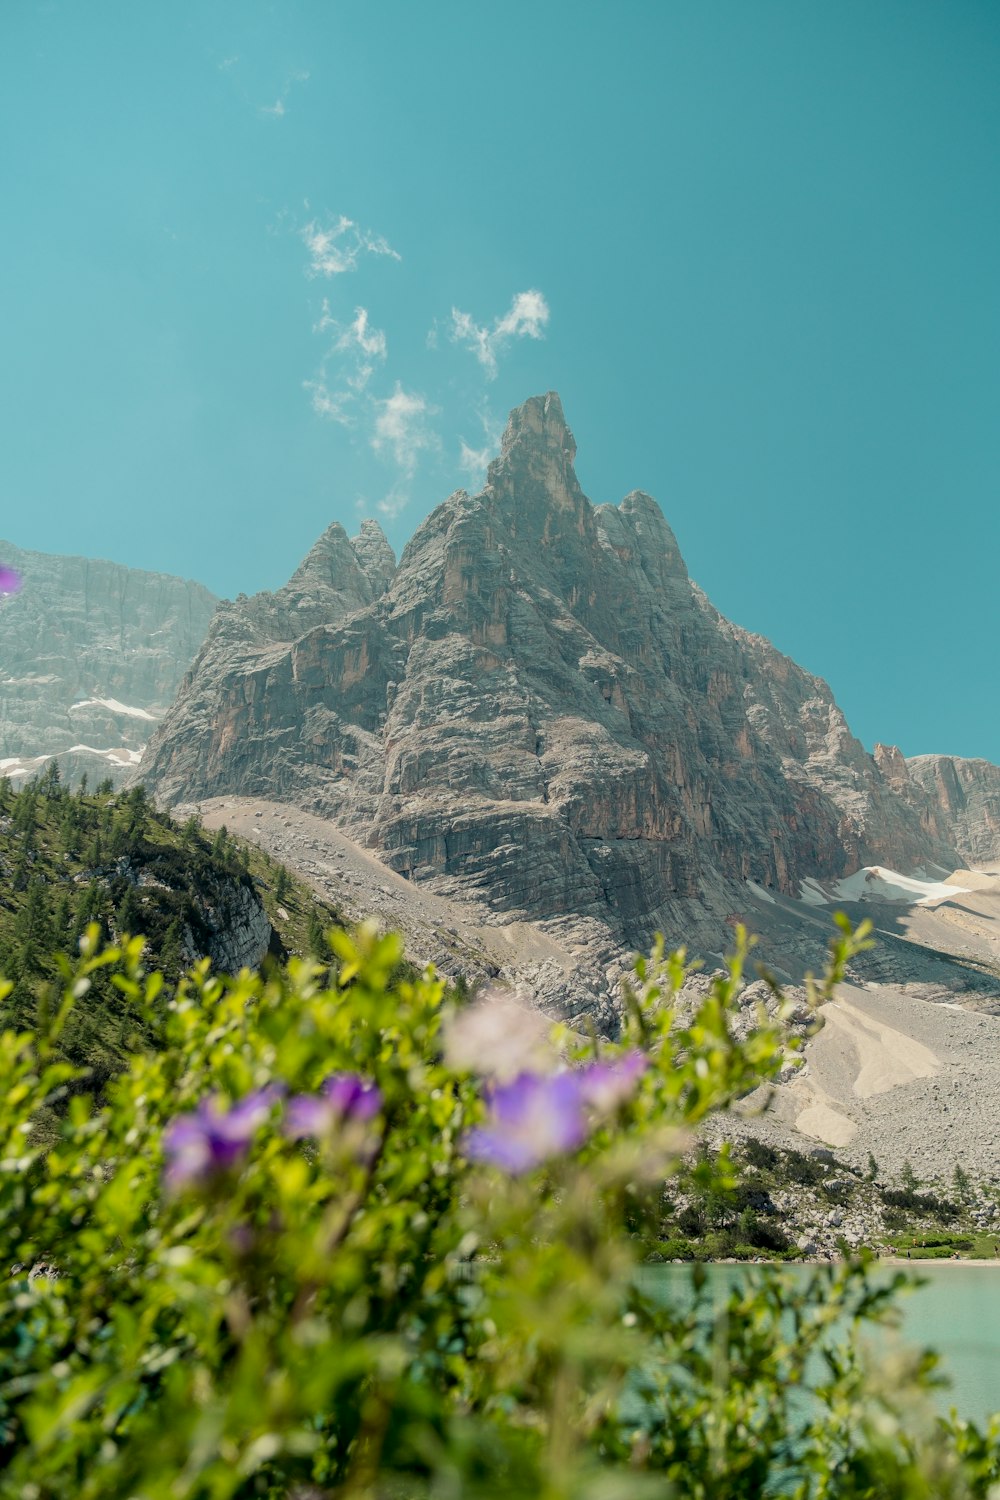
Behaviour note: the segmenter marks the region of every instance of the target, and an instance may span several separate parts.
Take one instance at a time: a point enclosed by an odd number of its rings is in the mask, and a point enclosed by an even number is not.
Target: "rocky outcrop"
[[[193,962],[203,956],[209,957],[216,969],[223,973],[237,974],[245,967],[254,968],[260,964],[272,943],[273,931],[260,897],[250,883],[231,878],[214,880],[198,889],[196,900],[198,921],[197,929],[186,925],[183,937],[184,957]]]
[[[236,975],[243,967],[256,968],[273,945],[276,935],[251,876],[232,873],[200,861],[197,869],[182,860],[178,863],[163,846],[146,846],[145,851],[120,857],[110,869],[89,872],[86,878],[106,880],[113,889],[116,882],[126,883],[154,899],[165,912],[165,919],[174,918],[180,927],[181,964],[190,965],[207,956],[219,972]]]
[[[20,593],[0,597],[0,772],[18,780],[39,770],[54,755],[58,755],[65,775],[74,780],[85,770],[93,780],[109,776],[117,783],[133,768],[205,636],[216,601],[203,586],[166,575],[136,570],[108,562],[27,552],[0,541],[0,556],[23,575]]]
[[[932,836],[953,844],[966,862],[974,866],[1000,860],[1000,767],[982,759],[970,759],[933,754],[904,758],[896,746],[875,745],[875,758],[885,778],[895,791],[917,814],[925,830]]]
[[[283,591],[221,605],[197,661],[150,747],[141,775],[161,799],[173,802],[233,794],[295,803],[334,821],[399,873],[442,894],[476,896],[498,913],[556,922],[568,916],[597,921],[619,941],[643,944],[655,929],[718,930],[744,881],[795,895],[804,876],[836,877],[871,862],[903,867],[931,859],[954,863],[954,851],[892,787],[848,727],[827,686],[761,640],[724,620],[689,578],[674,537],[655,501],[636,490],[617,505],[592,506],[576,481],[574,443],[557,397],[549,393],[515,410],[480,494],[455,493],[422,522],[394,571],[373,522],[352,543],[338,525],[329,529]]]

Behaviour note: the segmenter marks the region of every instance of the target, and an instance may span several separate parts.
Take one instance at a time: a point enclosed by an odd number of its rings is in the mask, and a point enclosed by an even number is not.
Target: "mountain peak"
[[[338,589],[358,571],[358,563],[345,529],[339,522],[333,521],[316,541],[285,587],[293,590]]]
[[[395,555],[379,523],[370,517],[361,522],[359,534],[351,539],[351,545],[361,567],[371,583],[374,597],[379,597],[388,587],[396,568]]]
[[[566,420],[558,393],[550,391],[544,395],[531,397],[511,411],[501,443],[501,460],[515,458],[520,448],[535,450],[540,448],[564,456],[566,463],[571,466],[576,456],[576,443]]]
[[[500,456],[490,464],[485,492],[495,506],[506,515],[513,536],[550,538],[554,531],[568,527],[575,532],[588,528],[591,508],[580,487],[573,465],[577,447],[556,392],[550,392],[530,398],[511,412],[502,440]]]

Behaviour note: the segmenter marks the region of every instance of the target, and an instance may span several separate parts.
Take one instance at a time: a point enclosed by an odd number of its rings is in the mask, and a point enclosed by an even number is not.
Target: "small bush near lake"
[[[37,1000],[37,1026],[0,1035],[0,1263],[11,1268],[0,1310],[0,1497],[4,1500],[490,1500],[638,1500],[654,1498],[993,1496],[1000,1473],[1000,1433],[932,1416],[933,1355],[864,1360],[855,1332],[890,1320],[903,1277],[873,1285],[862,1263],[817,1268],[792,1280],[750,1271],[721,1300],[699,1266],[680,1296],[658,1270],[664,1191],[701,1121],[780,1069],[785,1038],[770,1021],[738,1043],[732,1027],[746,942],[690,1018],[675,1016],[685,957],[657,950],[639,963],[622,1039],[609,1045],[498,1014],[489,1003],[458,1006],[434,976],[407,976],[395,937],[331,932],[331,957],[225,978],[200,963],[174,987],[143,971],[140,939],[103,949],[95,927]],[[89,1004],[100,975],[135,1014],[135,1050],[93,1105],[59,1040],[73,1010]],[[734,1188],[725,1152],[697,1165],[706,1201],[723,1203]],[[837,937],[821,1003],[857,946],[848,928]],[[734,1233],[760,1232],[755,1209],[742,1208]]]
[[[958,1205],[929,1193],[921,1193],[907,1187],[896,1189],[885,1187],[881,1190],[884,1203],[893,1208],[908,1210],[912,1213],[931,1215],[941,1222],[952,1222],[960,1216],[960,1210]]]

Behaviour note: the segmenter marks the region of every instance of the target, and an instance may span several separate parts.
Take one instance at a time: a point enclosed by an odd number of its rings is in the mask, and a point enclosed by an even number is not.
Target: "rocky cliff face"
[[[109,776],[118,783],[135,764],[205,636],[216,601],[202,585],[101,561],[26,552],[0,541],[0,557],[17,568],[25,580],[19,594],[0,598],[0,772],[18,780],[40,768],[51,755],[58,755],[65,773],[74,778],[86,769],[92,780]]]
[[[967,863],[978,865],[1000,860],[1000,768],[985,760],[933,755],[904,758],[895,746],[876,745],[875,758],[885,778],[897,793],[916,813],[928,834],[953,844]]]
[[[641,943],[683,911],[684,931],[696,931],[699,915],[717,930],[746,879],[794,895],[806,875],[838,876],[870,863],[956,862],[947,838],[896,792],[850,731],[827,686],[756,637],[723,620],[689,578],[675,539],[654,500],[634,491],[618,505],[591,505],[573,472],[575,445],[555,394],[531,399],[513,413],[482,492],[453,494],[420,526],[394,570],[386,543],[371,522],[354,541],[333,525],[283,590],[220,606],[201,652],[147,754],[141,775],[159,797],[174,802],[234,793],[296,803],[333,820],[398,872],[445,894],[478,896],[498,912],[538,919],[596,918],[622,942]]]

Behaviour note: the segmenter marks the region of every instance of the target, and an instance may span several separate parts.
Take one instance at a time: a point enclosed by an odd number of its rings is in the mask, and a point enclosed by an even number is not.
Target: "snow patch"
[[[121,765],[131,765],[138,764],[143,753],[142,749],[136,750],[123,747],[115,747],[107,749],[99,749],[83,744],[70,746],[69,750],[58,752],[60,754],[85,753],[94,755]]]
[[[38,758],[12,757],[0,758],[0,774],[20,773],[25,768],[40,765],[50,757],[44,756]]]
[[[100,749],[83,744],[79,744],[51,753],[35,756],[19,756],[0,758],[0,775],[15,777],[37,773],[49,760],[70,754],[87,754],[119,767],[136,765],[140,762],[144,748],[136,750],[125,747],[115,747]]]
[[[800,900],[810,905],[819,906],[828,904],[830,898],[818,881],[811,877],[807,877],[800,883]]]
[[[860,901],[872,899],[906,903],[912,905],[932,905],[967,891],[968,887],[938,881],[909,877],[883,867],[863,867],[833,886],[837,897],[845,900]]]
[[[124,704],[114,698],[91,698],[86,700],[82,700],[72,705],[69,711],[71,713],[92,707],[102,707],[111,712],[141,719],[150,722],[157,722],[156,717],[144,709]]]

